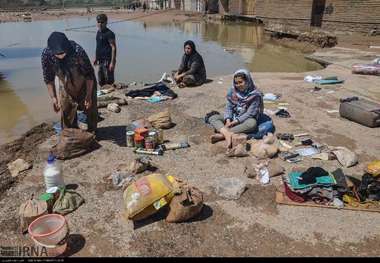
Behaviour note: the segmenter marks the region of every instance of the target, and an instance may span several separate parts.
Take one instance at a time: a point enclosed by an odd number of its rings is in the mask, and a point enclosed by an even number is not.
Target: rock
[[[17,177],[19,173],[29,169],[32,167],[32,164],[26,162],[26,161],[22,159],[18,159],[12,162],[13,163],[8,163],[8,165],[7,166],[10,172],[12,177]]]
[[[215,193],[222,197],[229,200],[235,200],[239,199],[243,192],[245,191],[246,187],[246,182],[238,178],[235,177],[231,178],[225,178],[217,179],[215,185]]]
[[[118,104],[114,103],[111,103],[107,105],[107,109],[112,112],[119,113],[121,110],[120,106]]]

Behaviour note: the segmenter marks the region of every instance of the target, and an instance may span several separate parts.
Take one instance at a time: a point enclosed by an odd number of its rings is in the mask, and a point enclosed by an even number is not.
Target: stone
[[[10,172],[12,177],[16,177],[20,174],[19,173],[29,169],[32,167],[32,164],[26,162],[26,161],[22,159],[18,159],[12,162],[7,164],[8,169]]]
[[[120,106],[118,104],[114,103],[111,103],[107,105],[107,109],[112,112],[119,113],[121,110]]]
[[[215,183],[215,190],[216,194],[228,200],[238,200],[245,190],[247,186],[246,182],[238,178],[234,177],[232,178],[225,178],[217,179]]]

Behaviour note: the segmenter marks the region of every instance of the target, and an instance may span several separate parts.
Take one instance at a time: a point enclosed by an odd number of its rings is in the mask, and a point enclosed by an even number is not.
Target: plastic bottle
[[[63,178],[61,166],[60,165],[57,161],[54,155],[50,154],[49,154],[46,166],[43,173],[45,182],[46,189],[48,189],[52,187],[63,187],[65,186]]]

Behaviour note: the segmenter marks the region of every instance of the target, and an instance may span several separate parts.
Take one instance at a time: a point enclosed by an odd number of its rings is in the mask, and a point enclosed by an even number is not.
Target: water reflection
[[[33,125],[34,121],[27,107],[16,93],[11,87],[9,82],[5,80],[4,75],[0,73],[0,103],[1,107],[0,114],[0,145],[6,141],[5,138],[10,138],[16,135],[20,135],[18,131],[17,131],[19,127],[25,126],[29,128]]]

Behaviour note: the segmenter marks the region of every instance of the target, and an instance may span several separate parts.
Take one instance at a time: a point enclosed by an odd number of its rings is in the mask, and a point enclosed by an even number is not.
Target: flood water
[[[183,42],[189,39],[195,40],[198,51],[204,56],[208,77],[229,74],[240,68],[244,67],[257,72],[300,72],[314,70],[321,68],[319,64],[304,59],[303,55],[297,51],[279,46],[264,40],[262,28],[246,24],[197,22],[171,23],[156,25],[145,25],[141,22],[129,21],[108,25],[116,34],[118,49],[115,77],[117,82],[153,82],[159,80],[163,72],[170,72],[178,67],[183,51]],[[59,116],[53,112],[44,82],[43,84],[40,57],[42,50],[46,45],[47,39],[51,32],[55,31],[64,31],[70,39],[74,40],[85,49],[91,60],[94,59],[96,27],[65,31],[67,28],[95,25],[95,18],[71,18],[66,20],[7,23],[0,24],[0,71],[4,76],[6,80],[0,80],[0,144],[10,141],[42,121],[59,120]]]

